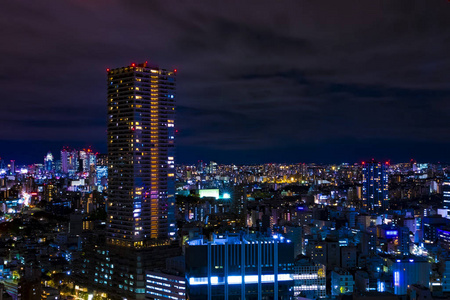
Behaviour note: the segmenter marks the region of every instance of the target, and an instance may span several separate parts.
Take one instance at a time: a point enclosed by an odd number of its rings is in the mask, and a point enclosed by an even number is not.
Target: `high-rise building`
[[[354,287],[354,283],[355,283],[352,275],[348,272],[342,269],[336,269],[331,272],[331,292],[332,296],[337,296],[341,294],[349,294],[353,293]]]
[[[388,167],[388,163],[381,163],[373,160],[368,162],[363,162],[363,199],[363,207],[367,209],[372,211],[379,210],[383,210],[388,208],[389,195],[388,192],[388,176],[387,171]]]
[[[443,195],[443,208],[450,209],[450,179],[446,178],[442,185]]]
[[[80,151],[78,157],[79,169],[100,167],[106,163],[108,167],[103,173],[108,175],[108,188],[106,245],[101,238],[90,240],[82,260],[80,280],[93,288],[107,293],[110,299],[145,299],[145,270],[160,269],[166,258],[181,255],[181,249],[177,242],[173,242],[168,238],[175,238],[175,196],[174,165],[175,83],[176,73],[143,63],[115,69],[107,70],[108,132],[108,157],[101,156],[98,161],[94,160],[89,151]]]
[[[49,172],[53,170],[53,156],[51,152],[48,152],[46,156],[44,158],[45,167],[45,171],[49,171]]]
[[[321,264],[317,264],[313,263],[311,259],[305,256],[301,256],[296,260],[294,270],[294,278],[295,282],[294,291],[294,297],[304,297],[309,299],[326,298],[326,271],[325,266]]]
[[[271,237],[237,234],[217,235],[213,234],[211,242],[203,239],[204,238],[189,240],[185,248],[186,268],[186,291],[190,299],[291,299],[294,295],[295,276],[294,267],[294,248],[291,241],[277,236]]]
[[[15,168],[15,160],[11,160],[10,163],[10,167],[11,165],[10,170],[11,174],[14,175],[16,171]]]
[[[69,151],[65,148],[64,147],[61,151],[61,172],[65,174],[67,174],[69,171],[70,159],[70,155]]]
[[[108,243],[116,245],[140,247],[145,244],[145,240],[156,239],[163,239],[175,236],[174,199],[174,139],[176,70],[171,71],[152,66],[147,63],[133,64],[129,66],[108,70],[108,174],[109,178],[108,221]]]
[[[386,260],[389,271],[388,273],[391,277],[392,275],[393,287],[390,291],[397,295],[406,295],[408,287],[413,284],[420,284],[426,287],[429,287],[430,279],[430,264],[427,260],[420,257],[409,256],[405,256],[399,259],[394,258]]]

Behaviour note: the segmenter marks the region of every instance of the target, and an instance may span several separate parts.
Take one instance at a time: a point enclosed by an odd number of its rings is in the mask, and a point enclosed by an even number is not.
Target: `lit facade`
[[[167,258],[181,255],[181,250],[177,244],[170,244],[167,239],[164,243],[160,241],[152,246],[148,244],[142,248],[138,248],[132,247],[125,249],[121,246],[109,245],[100,246],[92,245],[86,251],[82,258],[83,262],[81,266],[80,283],[99,291],[106,292],[109,298],[114,300],[127,299],[136,299],[143,300],[146,296],[146,287],[148,284],[145,270],[161,269],[165,267]]]
[[[437,233],[437,238],[440,243],[440,245],[444,247],[445,249],[450,250],[450,228],[446,227],[442,228],[438,228],[436,229]]]
[[[294,267],[294,273],[293,277],[295,281],[294,290],[294,297],[304,297],[309,299],[326,298],[326,271],[324,265],[318,264],[309,263]]]
[[[353,293],[354,285],[355,283],[353,277],[350,273],[339,270],[340,271],[332,271],[331,274],[331,293],[333,296],[337,296],[341,294],[349,294]]]
[[[214,236],[212,241],[206,241],[202,239],[189,241],[186,247],[186,280],[189,299],[232,299],[236,298],[245,299],[261,299],[267,297],[273,297],[273,299],[289,299],[293,296],[295,283],[293,267],[294,263],[293,245],[289,240],[278,238],[261,237],[240,235]]]
[[[66,149],[62,149],[61,152],[61,171],[63,174],[67,174],[69,172],[70,156],[70,152]]]
[[[53,160],[54,160],[53,156],[51,152],[48,152],[44,159],[45,171],[49,171],[47,172],[53,171]]]
[[[408,287],[413,284],[419,284],[429,288],[430,278],[430,263],[423,258],[410,256],[397,259],[395,258],[391,259],[387,259],[387,265],[389,269],[389,273],[392,277],[393,286],[391,287],[390,291],[397,295],[406,295]]]
[[[369,210],[374,211],[384,210],[388,208],[389,195],[388,192],[388,176],[387,171],[388,167],[388,163],[381,163],[375,161],[363,162],[363,182],[362,193],[363,207]]]
[[[174,139],[175,131],[174,127],[175,105],[175,71],[169,71],[143,63],[115,69],[108,70],[108,184],[109,191],[108,218],[108,243],[125,246],[142,246],[145,240],[154,239],[163,239],[175,236],[174,203]]]
[[[186,282],[184,277],[157,272],[146,272],[146,299],[165,300],[167,299],[180,300],[186,299]]]
[[[443,183],[442,187],[443,193],[443,207],[449,209],[450,209],[450,180],[448,179],[446,179]]]

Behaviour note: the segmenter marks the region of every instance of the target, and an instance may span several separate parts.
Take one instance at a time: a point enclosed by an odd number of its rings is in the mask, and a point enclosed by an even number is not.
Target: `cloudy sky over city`
[[[374,157],[379,159],[445,161],[450,149],[450,4],[447,0],[397,1],[203,1],[31,1],[17,0],[0,3],[0,57],[0,157],[30,163],[41,159],[48,150],[56,152],[63,146],[76,147],[92,146],[98,152],[106,152],[106,69],[147,61],[168,69],[177,69],[177,150],[178,163],[188,163],[203,159],[227,163],[262,162],[350,162]]]

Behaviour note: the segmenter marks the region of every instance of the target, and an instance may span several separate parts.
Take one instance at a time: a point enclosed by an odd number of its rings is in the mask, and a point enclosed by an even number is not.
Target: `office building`
[[[442,277],[442,291],[446,293],[450,293],[450,260],[446,259],[443,263],[444,265]]]
[[[45,171],[47,171],[49,172],[53,170],[53,160],[54,160],[53,156],[51,152],[48,152],[46,156],[44,157],[44,161]]]
[[[81,270],[81,281],[97,290],[106,292],[111,299],[145,299],[146,280],[145,271],[162,267],[166,258],[181,255],[181,249],[168,238],[175,238],[174,201],[174,159],[175,71],[169,71],[143,63],[115,69],[107,69],[108,145],[107,159],[102,155],[99,167],[107,162],[108,170],[99,169],[99,176],[108,175],[108,188],[106,245],[99,239],[92,239],[86,247]],[[96,156],[88,149],[78,153],[78,168],[80,172],[96,168]]]
[[[377,211],[384,210],[388,208],[389,195],[388,194],[388,176],[387,171],[388,167],[388,163],[382,163],[374,161],[370,161],[368,162],[363,162],[363,184],[362,191],[363,189],[362,197],[363,207],[371,211]]]
[[[345,271],[341,269],[337,269],[331,272],[331,293],[333,296],[337,296],[341,294],[349,294],[353,293],[354,285],[355,283],[353,277],[350,273]]]
[[[270,297],[274,299],[290,299],[294,293],[294,248],[292,242],[280,236],[268,237],[238,234],[228,235],[213,235],[212,240],[208,242],[202,238],[188,241],[185,251],[186,263],[186,280],[189,299],[264,299]]]
[[[166,300],[164,299],[180,300],[187,299],[186,292],[186,282],[184,277],[176,275],[164,273],[165,272],[154,272],[146,271],[146,299],[151,300]]]
[[[96,153],[95,153],[90,149],[83,149],[78,152],[78,169],[77,171],[81,173],[86,172],[90,172],[92,167],[95,169],[96,165]]]
[[[443,195],[443,204],[442,202],[443,208],[450,209],[450,179],[447,178],[443,183],[442,185]]]
[[[107,293],[109,298],[114,300],[127,299],[144,299],[146,294],[146,270],[162,269],[166,266],[165,262],[167,258],[181,255],[181,250],[177,244],[173,244],[168,241],[158,241],[151,245],[148,242],[145,247],[139,248],[113,245],[109,244],[104,245],[100,245],[98,239],[90,242],[89,246],[85,248],[85,253],[82,258],[81,272],[79,282],[96,290]]]
[[[309,258],[305,256],[301,256],[295,263],[294,272],[294,297],[304,297],[310,299],[326,298],[326,270],[324,265],[315,263]]]
[[[383,292],[385,284],[382,282],[377,278],[375,278],[374,273],[370,272],[369,274],[368,272],[361,270],[359,270],[355,272],[355,284],[354,288],[361,292],[365,292],[376,291]]]
[[[63,148],[61,151],[61,171],[63,174],[67,174],[69,172],[70,160],[70,153],[67,148]]]
[[[15,160],[11,160],[10,163],[10,171],[11,175],[15,175],[16,170],[15,167]]]
[[[174,208],[174,148],[175,82],[176,72],[162,69],[152,66],[147,63],[139,64],[133,64],[129,66],[108,70],[108,174],[109,178],[108,231],[108,243],[116,245],[141,247],[147,239],[163,239],[175,236]]]
[[[398,231],[399,232],[398,241],[398,252],[403,255],[409,255],[410,253],[410,247],[411,241],[409,228],[407,227],[400,227]]]
[[[426,287],[429,287],[430,277],[430,264],[427,260],[420,257],[408,256],[399,258],[390,258],[386,260],[389,273],[392,277],[393,287],[391,290],[394,294],[399,295],[406,295],[408,287],[413,284],[419,284]]]

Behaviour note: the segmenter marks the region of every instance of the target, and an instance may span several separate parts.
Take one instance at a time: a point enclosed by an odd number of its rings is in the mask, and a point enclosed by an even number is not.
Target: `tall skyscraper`
[[[107,69],[108,75],[108,157],[109,195],[108,204],[108,244],[136,247],[144,246],[146,241],[152,239],[164,239],[175,236],[174,159],[174,141],[176,70],[171,71],[152,66],[146,62],[115,69]]]
[[[53,158],[54,160],[52,153],[50,152],[49,151],[45,157],[44,156],[45,170],[50,172],[51,171],[53,170]]]
[[[363,188],[362,186],[363,194],[363,207],[368,209],[372,211],[377,210],[385,210],[388,206],[389,195],[388,194],[388,175],[387,173],[388,163],[381,163],[373,160],[368,162],[363,162]]]
[[[16,170],[15,169],[15,160],[11,160],[10,163],[10,167],[11,165],[10,170],[11,174],[14,175]]]
[[[64,147],[61,151],[61,172],[65,174],[67,174],[69,171],[70,158],[70,154],[68,150],[65,148]]]
[[[447,177],[444,181],[442,185],[443,195],[443,208],[450,209],[450,179]]]

